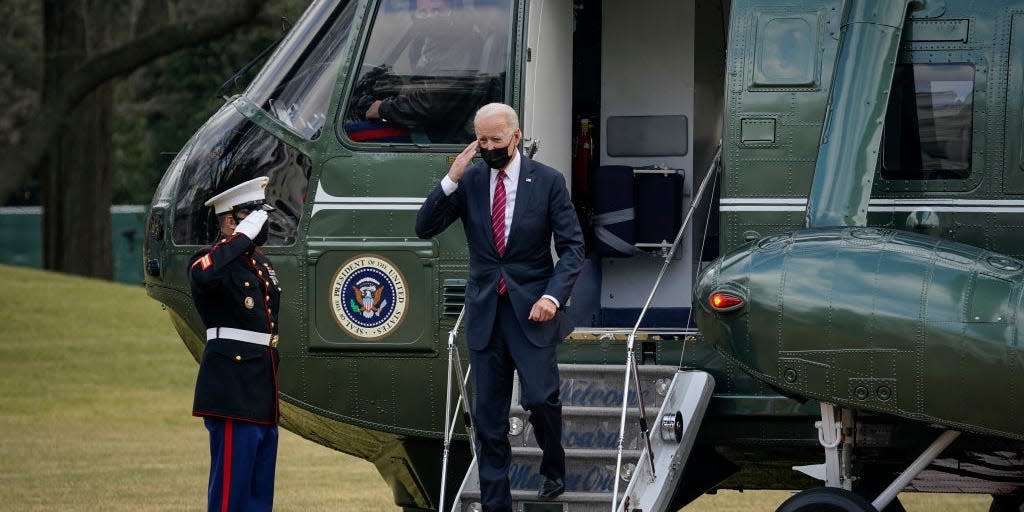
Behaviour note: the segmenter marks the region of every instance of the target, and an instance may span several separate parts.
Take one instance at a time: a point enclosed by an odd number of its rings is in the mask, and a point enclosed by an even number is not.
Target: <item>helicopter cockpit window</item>
[[[274,54],[246,92],[246,96],[258,104],[291,129],[306,138],[315,138],[323,126],[330,97],[337,79],[357,3],[334,0],[322,2],[309,10],[293,29],[288,39]]]
[[[205,206],[205,202],[215,195],[231,187],[256,177],[267,176],[270,180],[266,190],[267,201],[276,209],[269,214],[269,227],[268,246],[291,246],[296,240],[312,165],[308,157],[245,118],[231,103],[223,106],[196,134],[172,164],[162,190],[166,187],[176,187],[177,193],[174,203],[173,240],[176,245],[206,245],[217,238],[219,224],[212,208]]]
[[[901,64],[896,67],[886,118],[882,152],[882,177],[891,180],[917,180],[964,179],[970,176],[972,147],[974,79],[974,66],[967,63],[949,63],[945,64]]]
[[[479,107],[490,102],[503,101],[510,43],[511,0],[384,0],[377,11],[358,80],[348,101],[341,125],[348,139],[357,142],[436,144],[464,144],[474,139],[472,117]]]

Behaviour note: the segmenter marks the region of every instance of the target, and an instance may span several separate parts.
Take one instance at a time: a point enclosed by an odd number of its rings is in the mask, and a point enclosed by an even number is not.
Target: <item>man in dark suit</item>
[[[272,509],[277,448],[279,415],[277,325],[281,289],[270,260],[257,248],[267,240],[267,211],[274,209],[265,204],[264,189],[269,181],[267,177],[259,177],[235,186],[210,199],[205,205],[215,207],[220,230],[215,244],[202,248],[193,255],[189,269],[192,293],[196,308],[207,330],[207,342],[200,362],[192,415],[203,417],[210,439],[211,468],[208,484],[208,512],[251,511],[268,512]]]
[[[469,246],[470,264],[465,296],[467,325],[466,333],[474,379],[478,463],[483,509],[490,512],[511,511],[511,496],[508,476],[511,463],[508,423],[514,369],[519,373],[522,406],[531,412],[530,420],[543,453],[540,470],[543,480],[538,497],[551,499],[564,492],[565,462],[561,439],[562,428],[556,346],[572,329],[571,321],[562,311],[581,268],[584,254],[582,233],[562,175],[552,168],[523,157],[516,148],[522,138],[515,111],[505,104],[491,103],[478,110],[474,123],[477,140],[466,147],[417,213],[416,235],[428,239],[444,231],[454,220],[461,219]],[[483,162],[469,166],[479,148]],[[559,259],[555,265],[551,256],[551,237]]]

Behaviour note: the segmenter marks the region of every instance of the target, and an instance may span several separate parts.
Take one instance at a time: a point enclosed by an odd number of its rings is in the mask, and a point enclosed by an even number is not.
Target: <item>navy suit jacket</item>
[[[572,322],[560,307],[553,319],[547,322],[537,322],[527,319],[533,304],[545,294],[555,297],[563,307],[568,300],[574,283],[582,267],[584,252],[582,232],[563,177],[558,171],[520,155],[521,165],[515,205],[504,256],[499,256],[493,239],[490,214],[490,169],[482,162],[469,167],[451,195],[446,197],[439,183],[430,193],[417,215],[416,232],[420,238],[428,239],[438,235],[457,219],[461,219],[469,247],[470,266],[465,295],[467,324],[466,334],[469,348],[475,350],[486,348],[491,336],[496,312],[498,296],[496,292],[499,274],[504,275],[510,301],[529,342],[538,347],[552,346],[566,337],[573,328]],[[549,248],[553,236],[559,261],[555,265]]]

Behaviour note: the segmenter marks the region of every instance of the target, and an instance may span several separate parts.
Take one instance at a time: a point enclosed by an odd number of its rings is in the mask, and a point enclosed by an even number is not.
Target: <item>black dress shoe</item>
[[[543,499],[553,499],[563,494],[565,490],[564,480],[560,479],[549,479],[548,477],[544,477],[542,484],[538,493],[538,498]]]

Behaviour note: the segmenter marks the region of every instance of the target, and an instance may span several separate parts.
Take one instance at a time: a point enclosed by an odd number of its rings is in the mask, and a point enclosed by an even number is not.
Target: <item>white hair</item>
[[[476,113],[474,120],[475,125],[482,119],[497,115],[504,115],[507,127],[509,128],[509,133],[515,132],[519,127],[518,116],[514,109],[510,106],[502,103],[490,103],[481,107]]]

